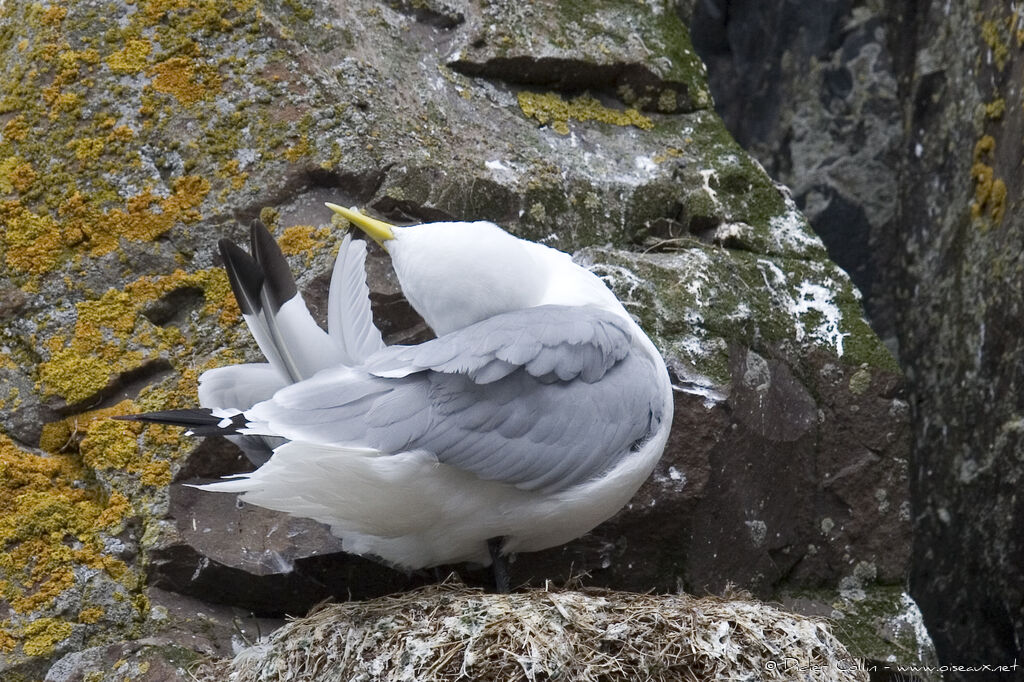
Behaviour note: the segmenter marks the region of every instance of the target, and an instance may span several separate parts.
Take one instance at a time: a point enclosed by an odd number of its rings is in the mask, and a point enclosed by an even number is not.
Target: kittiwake
[[[203,373],[198,387],[200,409],[149,413],[126,418],[187,426],[197,435],[224,434],[239,444],[260,468],[200,488],[238,494],[244,502],[324,522],[342,540],[345,551],[375,557],[408,570],[464,561],[487,565],[504,555],[555,547],[585,534],[623,507],[647,478],[664,450],[674,409],[669,375],[658,350],[601,279],[558,250],[515,237],[490,222],[440,222],[399,227],[332,204],[327,204],[386,249],[405,296],[437,336],[421,344],[386,346],[373,322],[365,276],[366,242],[344,236],[329,287],[327,332],[312,319],[277,244],[262,225],[253,226],[250,254],[225,239],[219,245],[243,317],[268,362],[221,367]]]

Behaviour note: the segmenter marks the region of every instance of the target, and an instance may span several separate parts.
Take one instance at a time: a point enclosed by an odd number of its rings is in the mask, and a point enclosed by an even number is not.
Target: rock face
[[[709,65],[711,88],[732,132],[790,187],[834,255],[859,283],[868,277],[866,306],[882,336],[897,335],[901,365],[906,369],[913,427],[912,494],[916,522],[911,585],[943,663],[963,666],[1012,665],[1024,642],[1024,511],[1017,489],[1022,475],[1018,389],[1022,373],[1021,219],[1011,210],[1020,195],[1021,43],[1019,10],[998,2],[933,3],[852,1],[772,4],[709,2],[690,7],[695,43]],[[870,252],[851,252],[847,261],[839,250],[850,244],[870,246]]]
[[[799,207],[825,242],[831,257],[846,270],[865,297],[865,307],[874,328],[892,349],[896,345],[894,289],[888,274],[896,272],[899,159],[904,155],[901,101],[885,0],[825,0],[818,2],[761,3],[754,0],[710,0],[694,5],[690,20],[696,48],[709,67],[709,83],[720,114],[734,137],[764,165],[771,176],[789,186]]]
[[[173,592],[271,615],[299,613],[325,596],[366,597],[422,584],[433,576],[406,576],[337,552],[337,543],[314,524],[237,506],[230,497],[198,493],[182,484],[241,470],[242,461],[230,447],[184,439],[177,430],[110,421],[111,414],[193,405],[198,374],[211,367],[258,358],[215,255],[218,238],[243,239],[242,221],[260,217],[273,228],[313,309],[322,318],[328,272],[342,229],[328,222],[324,201],[363,205],[393,221],[492,219],[518,234],[571,252],[607,280],[663,350],[679,390],[671,443],[656,473],[627,509],[596,532],[565,547],[519,558],[513,579],[540,585],[586,571],[593,584],[640,590],[722,591],[728,582],[762,596],[827,603],[852,583],[863,593],[899,588],[908,561],[907,406],[896,364],[861,316],[859,295],[844,272],[833,264],[790,198],[730,137],[715,113],[685,27],[670,7],[607,0],[582,13],[561,2],[234,2],[99,2],[50,5],[10,0],[0,7],[0,50],[7,68],[0,90],[0,292],[0,373],[3,377],[0,518],[4,547],[0,666],[6,676],[38,677],[56,656],[88,649],[68,670],[92,670],[122,649],[102,649],[121,639],[159,636],[167,623],[153,603]],[[376,319],[391,342],[417,342],[430,334],[401,297],[384,254],[374,252],[368,265]],[[843,630],[879,632],[884,620],[852,611]],[[853,653],[881,660],[902,647],[882,639]],[[158,650],[128,646],[147,662]],[[908,609],[897,598],[888,615]]]
[[[901,208],[903,245],[901,355],[913,384],[914,459],[912,483],[917,522],[911,583],[944,661],[965,665],[1013,664],[1024,647],[1024,498],[1019,494],[1024,475],[1024,431],[1019,398],[1024,385],[1024,264],[1019,246],[1024,238],[1024,215],[1016,210],[1022,190],[1020,167],[1021,94],[1019,86],[1024,61],[1018,29],[1019,15],[1000,2],[968,2],[944,14],[939,7],[922,7],[913,19],[918,28],[915,71],[908,102],[912,154],[906,159]]]

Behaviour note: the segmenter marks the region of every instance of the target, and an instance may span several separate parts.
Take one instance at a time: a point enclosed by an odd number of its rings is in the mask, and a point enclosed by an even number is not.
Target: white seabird
[[[274,240],[262,226],[253,227],[252,256],[227,241],[220,242],[226,267],[246,321],[268,362],[224,367],[204,372],[199,385],[200,410],[151,413],[128,418],[187,425],[198,435],[228,434],[261,466],[252,472],[200,487],[205,490],[236,493],[248,503],[324,522],[351,553],[374,556],[408,570],[464,561],[487,565],[501,554],[542,550],[580,537],[623,507],[652,471],[665,446],[672,420],[672,393],[667,369],[657,349],[600,279],[555,249],[517,238],[490,222],[446,222],[396,227],[349,209],[327,204],[387,249],[405,296],[438,337],[414,346],[385,346],[372,320],[365,277],[365,243],[347,235],[341,245],[329,290],[327,333],[311,317]]]

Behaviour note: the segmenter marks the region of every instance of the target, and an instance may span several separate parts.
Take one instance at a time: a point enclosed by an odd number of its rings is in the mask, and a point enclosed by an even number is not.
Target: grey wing
[[[553,307],[537,314],[537,309],[506,314],[412,348],[398,348],[375,356],[374,366],[383,373],[395,372],[400,361],[418,363],[402,376],[378,376],[363,369],[339,368],[281,390],[273,399],[260,404],[246,415],[265,422],[273,432],[294,440],[371,447],[389,453],[416,450],[431,452],[441,461],[489,480],[499,480],[529,490],[561,490],[593,478],[608,469],[649,437],[663,418],[655,365],[644,355],[630,350],[627,323],[601,310]],[[500,360],[498,378],[484,370]],[[418,362],[436,366],[420,369]]]
[[[632,343],[632,335],[625,322],[615,314],[590,306],[545,305],[498,315],[429,342],[413,346],[393,348],[368,359],[364,369],[377,376],[396,377],[423,370],[454,374],[464,374],[479,385],[498,380],[521,368],[536,378],[567,381],[578,377],[589,383],[599,380],[610,367],[627,356]]]

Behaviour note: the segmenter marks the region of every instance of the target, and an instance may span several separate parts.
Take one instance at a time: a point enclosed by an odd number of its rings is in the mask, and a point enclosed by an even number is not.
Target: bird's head
[[[367,216],[356,210],[328,204],[330,208],[363,230],[389,253],[404,294],[436,334],[442,335],[498,314],[545,304],[572,305],[594,305],[626,315],[617,299],[596,276],[575,264],[567,254],[545,246],[517,238],[490,222],[441,222],[398,227]]]

